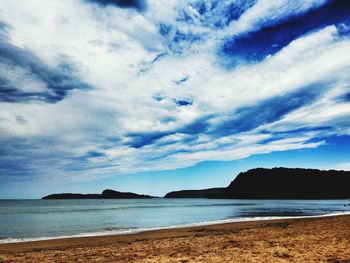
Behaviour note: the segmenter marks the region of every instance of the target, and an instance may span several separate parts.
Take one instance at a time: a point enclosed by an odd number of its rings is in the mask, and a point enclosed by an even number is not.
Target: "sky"
[[[0,198],[37,198],[55,192],[99,193],[106,188],[161,196],[170,190],[191,189],[227,186],[239,172],[256,167],[297,167],[350,170],[350,1],[344,0],[275,0],[226,0],[138,0],[0,0]]]

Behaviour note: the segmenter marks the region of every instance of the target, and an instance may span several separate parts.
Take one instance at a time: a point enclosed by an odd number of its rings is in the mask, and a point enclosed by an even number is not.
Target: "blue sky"
[[[0,0],[0,198],[36,198],[52,192],[99,192],[105,188],[157,195],[162,195],[171,190],[226,186],[239,172],[256,167],[307,167],[350,170],[350,2],[318,0],[300,1],[277,0],[231,1],[198,0],[194,1],[80,0],[30,0],[26,1]]]

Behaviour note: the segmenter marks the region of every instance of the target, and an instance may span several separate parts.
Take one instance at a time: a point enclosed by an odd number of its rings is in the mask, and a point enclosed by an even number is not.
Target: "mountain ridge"
[[[171,198],[188,198],[243,199],[345,199],[350,198],[350,171],[324,170],[300,168],[291,168],[277,167],[272,169],[262,168],[255,168],[238,174],[236,178],[225,188],[222,191],[215,194],[207,192],[210,189],[196,190],[184,190],[167,193],[164,197],[168,198],[171,193]],[[209,188],[212,189],[219,189],[217,188]]]

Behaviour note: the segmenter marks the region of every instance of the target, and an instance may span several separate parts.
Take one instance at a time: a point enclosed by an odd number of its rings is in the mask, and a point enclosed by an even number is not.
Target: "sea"
[[[8,243],[70,237],[136,233],[147,230],[216,224],[218,223],[303,217],[327,216],[350,213],[350,200],[236,200],[204,199],[169,199],[156,198],[152,199],[123,199],[51,200],[0,200],[0,243]]]

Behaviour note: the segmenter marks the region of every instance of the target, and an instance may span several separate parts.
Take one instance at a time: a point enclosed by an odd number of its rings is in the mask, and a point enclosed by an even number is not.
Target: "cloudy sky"
[[[0,0],[0,198],[36,197],[53,192],[98,192],[107,187],[158,195],[174,189],[225,186],[242,170],[258,166],[271,167],[276,166],[350,169],[350,1],[305,0],[227,0],[147,0]]]

